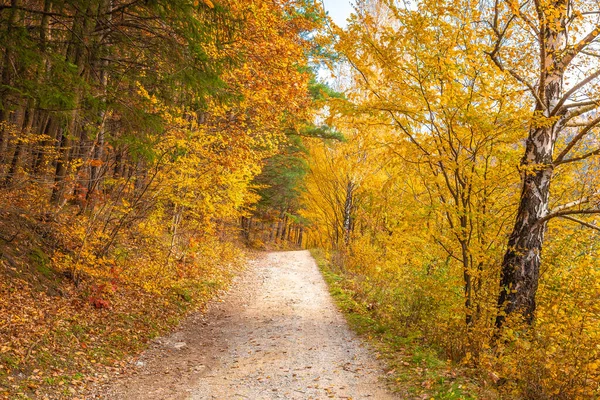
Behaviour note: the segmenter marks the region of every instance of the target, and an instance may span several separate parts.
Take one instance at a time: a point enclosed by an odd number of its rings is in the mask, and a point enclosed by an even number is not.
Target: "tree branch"
[[[574,103],[570,103],[566,105],[562,106],[566,109],[576,108],[580,107],[595,106],[600,104],[600,100],[591,100],[587,101],[583,101]],[[586,110],[588,111],[592,110],[590,109],[591,110]]]
[[[596,104],[592,104],[586,106],[582,105],[574,111],[568,111],[565,118],[565,121],[568,121],[579,116],[595,109],[597,106]],[[587,124],[586,123],[582,123],[578,125],[581,126],[587,126]]]
[[[576,44],[570,48],[566,50],[566,52],[559,64],[562,71],[566,69],[572,60],[587,46],[597,38],[600,34],[600,25],[596,25],[587,35]]]
[[[577,91],[589,83],[600,75],[600,68],[589,75],[584,79],[575,85],[563,95],[554,108],[551,112],[550,116],[558,115],[563,108],[564,103]]]
[[[582,138],[587,134],[596,126],[600,123],[600,117],[593,120],[584,128],[573,138],[556,158],[552,164],[557,165],[561,163],[565,157]]]
[[[559,213],[570,208],[575,207],[579,205],[587,203],[592,199],[597,196],[600,195],[600,191],[599,191],[590,195],[574,201],[565,204],[560,206],[555,207],[548,215]]]
[[[594,229],[600,231],[600,227],[572,217],[565,215],[563,215],[559,217],[565,219],[566,219],[580,224],[589,228]]]
[[[504,72],[508,72],[514,78],[519,82],[525,85],[535,98],[541,108],[545,109],[547,108],[539,96],[533,85],[528,82],[515,71],[511,69],[506,69],[498,58],[497,54],[495,50],[491,52],[485,52],[492,60],[500,70]]]
[[[551,213],[537,221],[534,227],[544,223],[551,219],[558,217],[564,218],[565,216],[576,215],[587,215],[600,214],[600,209],[588,209],[584,210],[570,210],[560,211],[555,213]]]
[[[28,8],[21,6],[4,5],[0,5],[0,12],[4,10],[5,9],[16,9],[22,11],[26,13],[36,14],[55,17],[68,18],[72,18],[72,16],[63,13],[51,12],[47,12],[43,10],[39,10]]]
[[[500,31],[498,24],[498,16],[499,12],[498,7],[498,3],[496,0],[495,7],[495,11],[493,23],[491,25],[493,31],[496,36],[496,41],[493,50],[489,52],[485,52],[499,69],[504,72],[508,72],[515,79],[526,86],[538,102],[540,107],[547,109],[539,96],[533,85],[527,82],[525,78],[521,77],[519,73],[512,69],[506,69],[498,55],[501,48],[503,39],[516,16],[516,14],[512,14],[508,21],[506,23],[504,27]]]
[[[600,148],[599,148],[595,150],[584,154],[579,156],[573,157],[568,159],[564,159],[561,161],[557,163],[555,161],[554,165],[560,165],[568,163],[580,161],[586,159],[590,157],[595,156],[600,154]]]
[[[395,124],[402,130],[412,143],[416,145],[425,155],[429,156],[430,154],[416,139],[402,123],[397,117],[394,112],[390,110],[386,110],[392,119]],[[384,102],[381,95],[372,88],[369,80],[360,68],[348,57],[346,57],[351,66],[360,74],[372,94],[377,97],[380,101]]]

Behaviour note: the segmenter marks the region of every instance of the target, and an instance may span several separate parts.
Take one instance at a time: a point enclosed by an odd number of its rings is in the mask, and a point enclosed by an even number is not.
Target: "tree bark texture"
[[[540,76],[533,121],[529,131],[524,155],[521,161],[521,193],[518,211],[502,264],[498,303],[499,311],[495,323],[497,328],[502,327],[507,316],[514,312],[519,312],[529,324],[533,322],[536,308],[536,294],[538,286],[541,255],[547,223],[545,218],[549,211],[549,196],[553,171],[553,154],[557,138],[566,123],[565,113],[558,115],[556,121],[548,126],[539,126],[540,117],[549,118],[563,95],[563,75],[566,67],[564,59],[561,55],[561,49],[566,40],[565,20],[567,14],[565,10],[560,27],[544,25],[539,38],[543,41],[540,57],[542,67]],[[557,6],[567,7],[563,2],[557,2]]]

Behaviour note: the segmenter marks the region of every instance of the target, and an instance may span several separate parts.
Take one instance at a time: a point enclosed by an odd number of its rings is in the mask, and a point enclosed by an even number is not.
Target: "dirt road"
[[[378,380],[382,370],[362,342],[349,330],[343,317],[335,307],[314,261],[307,251],[267,253],[262,259],[254,261],[246,273],[238,279],[228,294],[219,302],[214,302],[204,315],[195,315],[174,334],[156,342],[137,362],[135,374],[123,377],[104,393],[106,399],[250,399],[393,399]]]

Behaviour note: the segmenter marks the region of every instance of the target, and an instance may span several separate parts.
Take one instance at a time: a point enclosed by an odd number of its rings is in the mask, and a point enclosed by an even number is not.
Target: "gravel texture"
[[[228,293],[212,303],[204,314],[195,314],[181,326],[180,330],[168,337],[158,339],[132,366],[131,373],[124,375],[103,391],[102,397],[109,399],[227,399],[394,399],[378,379],[384,372],[365,344],[350,331],[343,317],[334,305],[314,260],[308,251],[269,252],[251,263],[247,271],[238,278]]]

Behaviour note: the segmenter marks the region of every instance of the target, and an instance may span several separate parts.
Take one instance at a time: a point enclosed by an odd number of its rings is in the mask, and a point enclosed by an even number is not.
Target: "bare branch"
[[[600,68],[589,75],[584,79],[575,85],[569,90],[564,94],[558,102],[553,110],[551,110],[551,116],[558,115],[563,109],[564,104],[573,94],[596,78],[600,76]]]
[[[6,243],[10,243],[11,242],[17,237],[18,233],[13,234],[10,238],[6,238],[1,235],[0,236],[0,240],[2,240],[6,242]]]
[[[587,215],[600,214],[600,209],[596,208],[592,209],[572,209],[586,203],[588,203],[600,195],[600,190],[588,196],[583,197],[579,199],[556,207],[545,216],[541,218],[533,225],[531,229],[537,228],[537,227],[551,219],[559,217],[563,218],[567,216],[576,215]]]
[[[546,109],[546,106],[539,96],[533,85],[531,84],[515,70],[506,68],[503,64],[498,55],[502,46],[502,42],[511,24],[518,15],[513,14],[506,23],[504,27],[500,30],[498,24],[498,16],[499,12],[498,7],[498,3],[496,0],[495,7],[495,11],[492,29],[496,37],[496,41],[493,50],[489,52],[485,52],[499,69],[504,72],[508,72],[514,78],[519,82],[525,85],[535,98],[541,108]],[[535,32],[539,37],[539,31],[534,27]]]
[[[67,15],[63,13],[49,12],[42,10],[38,10],[24,7],[20,6],[6,5],[0,5],[0,12],[4,10],[5,9],[16,9],[24,12],[27,13],[43,15],[55,17],[66,18],[72,18],[72,16]]]
[[[555,207],[548,215],[556,214],[574,207],[578,206],[582,204],[586,204],[594,198],[600,195],[600,191],[599,191],[587,196],[586,196],[580,199],[570,202],[560,206]]]
[[[416,139],[412,134],[397,117],[393,111],[387,110],[394,123],[403,131],[410,141],[414,144],[426,155],[431,155]],[[348,57],[347,59],[350,64],[361,76],[371,92],[375,96],[381,101],[384,102],[384,101],[381,95],[371,87],[369,79],[367,77],[359,67]]]
[[[585,127],[573,138],[556,158],[554,161],[554,165],[560,164],[568,153],[572,150],[575,145],[586,135],[596,126],[600,123],[600,117],[593,120]]]
[[[448,255],[450,257],[460,262],[464,261],[460,259],[454,255],[452,251],[447,248],[438,238],[434,236],[433,238],[443,249]]]
[[[547,108],[539,96],[533,85],[529,83],[526,79],[522,77],[515,71],[511,69],[506,69],[498,57],[495,50],[491,52],[486,52],[486,53],[501,71],[510,73],[509,74],[519,82],[525,85],[535,98],[538,104],[545,109]]]
[[[570,103],[566,105],[562,106],[566,109],[568,109],[580,107],[585,107],[593,105],[594,106],[600,105],[600,100],[591,100],[587,101],[583,101],[574,103]]]
[[[538,38],[539,39],[541,40],[540,30],[534,24],[526,15],[522,13],[523,14],[519,14],[519,16],[533,31]]]
[[[583,105],[576,109],[571,111],[567,112],[566,116],[563,121],[569,121],[573,119],[597,108],[597,104],[590,104],[592,105],[583,106]],[[578,126],[587,126],[587,122],[586,124],[581,124]]]
[[[596,149],[596,150],[586,153],[582,155],[563,160],[558,163],[554,163],[554,165],[559,165],[584,160],[593,156],[599,155],[600,153],[600,148]]]
[[[564,125],[566,127],[575,128],[579,128],[584,127],[588,125],[588,123],[580,122],[569,122]]]
[[[593,57],[595,57],[600,58],[600,54],[595,53],[583,50],[579,53]]]
[[[595,225],[566,215],[563,215],[559,217],[565,219],[566,219],[580,224],[589,228],[594,229],[600,231],[600,227]]]
[[[587,11],[589,12],[584,12],[574,13],[569,19],[568,23],[572,23],[577,17],[588,15],[593,15],[600,14],[600,11]]]
[[[549,214],[537,221],[537,223],[533,225],[532,229],[546,222],[551,219],[559,217],[564,218],[565,216],[576,215],[591,215],[600,214],[600,209],[586,209],[582,210],[567,210]]]
[[[575,57],[600,35],[600,25],[596,25],[587,35],[576,44],[570,48],[566,50],[566,52],[559,64],[562,71],[564,71]]]

